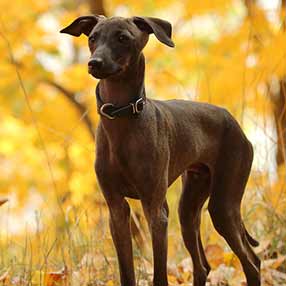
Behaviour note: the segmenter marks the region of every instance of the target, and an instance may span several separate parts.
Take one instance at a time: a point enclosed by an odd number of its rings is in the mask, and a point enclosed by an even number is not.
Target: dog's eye
[[[121,43],[127,43],[129,41],[129,37],[125,35],[121,34],[120,36],[119,34],[118,41]]]
[[[93,42],[94,44],[96,40],[94,36],[93,36],[89,38],[89,43],[93,44]]]

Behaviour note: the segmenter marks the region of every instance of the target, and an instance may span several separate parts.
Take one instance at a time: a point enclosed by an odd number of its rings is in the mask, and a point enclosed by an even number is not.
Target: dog
[[[98,15],[91,15],[78,18],[60,32],[76,36],[86,34],[91,55],[88,65],[88,72],[94,77],[100,80],[96,88],[97,107],[101,118],[97,131],[95,172],[110,212],[110,229],[117,254],[122,286],[135,286],[135,280],[132,249],[132,241],[130,233],[130,209],[126,198],[140,199],[148,223],[152,240],[154,271],[153,286],[167,286],[167,232],[169,211],[166,196],[167,188],[181,175],[183,188],[179,206],[179,216],[184,243],[191,256],[193,263],[193,286],[205,285],[210,268],[203,249],[200,232],[200,217],[203,204],[209,198],[208,209],[215,228],[224,238],[240,260],[249,286],[260,286],[260,261],[250,246],[257,246],[258,242],[247,232],[241,217],[240,209],[241,201],[249,175],[253,159],[253,148],[237,122],[227,110],[210,104],[183,100],[160,101],[147,98],[144,85],[145,63],[143,52],[151,33],[162,43],[170,47],[175,46],[171,38],[172,26],[168,21],[150,17],[134,17],[130,18],[114,17],[108,18]]]

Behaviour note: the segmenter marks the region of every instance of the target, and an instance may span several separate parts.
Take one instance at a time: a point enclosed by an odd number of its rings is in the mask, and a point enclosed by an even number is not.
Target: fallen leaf
[[[177,280],[177,277],[172,275],[168,275],[168,279],[169,283],[176,284]]]
[[[7,271],[3,273],[0,277],[0,284],[2,285],[6,285],[8,283],[9,277],[9,270],[7,270]]]
[[[225,252],[223,256],[224,256],[224,261],[223,263],[227,266],[231,266],[235,268],[235,269],[239,269],[240,268],[240,264],[239,260],[236,255],[232,252]]]
[[[286,256],[279,256],[279,257],[274,259],[270,259],[262,261],[262,265],[261,268],[266,269],[264,268],[269,268],[276,269],[285,261],[286,257]]]
[[[181,276],[183,280],[183,281],[187,282],[191,280],[192,278],[192,276],[190,272],[185,272],[181,274]]]
[[[0,206],[6,203],[7,201],[8,203],[8,199],[0,199]]]
[[[278,282],[279,280],[280,284],[278,285],[286,285],[286,274],[281,272],[274,269],[270,269],[269,272],[270,270],[271,276],[272,276],[274,280]]]
[[[193,266],[192,261],[190,257],[184,259],[179,263],[178,268],[178,270],[183,273],[187,272],[192,273],[193,269]]]
[[[138,283],[139,286],[148,286],[149,285],[149,281],[145,279],[140,279]]]
[[[228,267],[223,264],[222,264],[215,270],[210,272],[208,278],[210,282],[210,285],[228,285],[228,283],[227,281],[231,279],[233,277],[235,270],[233,267]]]
[[[179,272],[175,264],[168,264],[167,267],[167,271],[168,275],[176,276],[177,277],[179,276]]]
[[[140,257],[138,268],[138,270],[143,272],[147,274],[148,275],[152,275],[153,273],[153,267],[152,263],[151,263],[146,259],[144,257]]]
[[[205,253],[207,257],[209,263],[212,268],[215,268],[224,263],[224,252],[222,248],[222,247],[217,244],[209,244],[205,249]]]
[[[12,277],[10,281],[10,285],[16,286],[20,286],[29,285],[29,283],[24,277],[18,276],[14,276],[16,277]]]
[[[106,286],[114,286],[114,281],[113,280],[109,280],[108,282],[107,280]]]
[[[65,285],[66,283],[67,273],[67,269],[66,266],[63,270],[56,272],[52,272],[46,273],[44,281],[44,285],[47,286],[54,286]]]
[[[39,286],[37,285],[48,286],[62,286],[67,284],[67,267],[65,267],[61,270],[56,272],[52,272],[36,271],[33,273],[32,280],[32,285]]]
[[[271,244],[271,241],[269,240],[264,240],[260,242],[258,247],[255,248],[256,255],[257,254],[262,254],[266,252],[269,248]]]

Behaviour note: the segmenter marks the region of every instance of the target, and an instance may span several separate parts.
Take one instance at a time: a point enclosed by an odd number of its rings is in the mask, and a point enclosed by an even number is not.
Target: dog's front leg
[[[132,242],[130,228],[130,208],[127,202],[123,197],[120,197],[115,200],[107,200],[108,205],[110,214],[110,221],[109,219],[111,233],[116,250],[118,258],[120,273],[121,286],[135,286],[135,278],[133,261],[132,246]]]
[[[142,202],[143,207],[146,218],[148,222],[151,234],[152,240],[153,255],[154,271],[154,275],[153,282],[154,286],[168,286],[167,271],[167,237],[168,219],[169,211],[167,201],[164,201],[163,204],[159,204],[155,203],[155,205],[151,203],[147,202]]]

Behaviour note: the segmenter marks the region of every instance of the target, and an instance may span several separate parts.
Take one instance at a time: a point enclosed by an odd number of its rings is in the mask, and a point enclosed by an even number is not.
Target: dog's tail
[[[255,247],[259,246],[259,242],[252,237],[246,229],[244,225],[244,227],[246,236],[249,243],[254,247]]]

